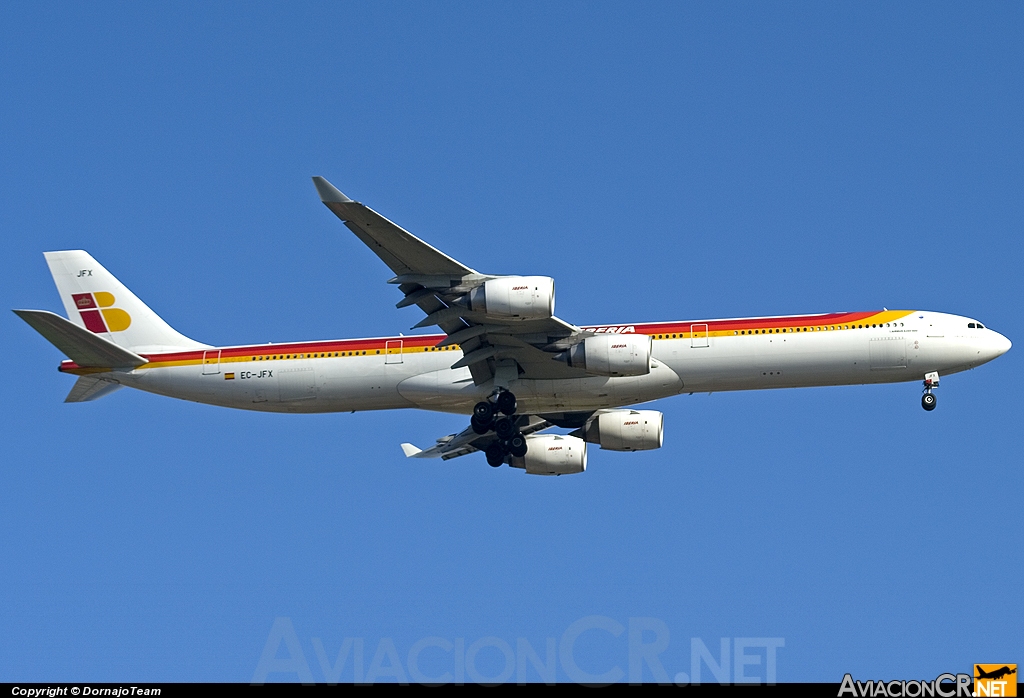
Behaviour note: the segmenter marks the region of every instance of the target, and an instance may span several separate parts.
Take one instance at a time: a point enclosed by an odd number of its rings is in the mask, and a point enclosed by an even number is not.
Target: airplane
[[[663,446],[663,413],[636,407],[644,403],[686,393],[923,381],[922,407],[934,410],[940,377],[978,367],[1010,350],[1011,341],[972,318],[931,311],[887,310],[804,315],[575,326],[554,316],[555,286],[552,277],[479,274],[362,204],[347,197],[321,176],[312,178],[322,202],[394,272],[389,282],[404,294],[397,307],[418,306],[426,315],[413,329],[438,326],[439,334],[214,347],[191,339],[174,330],[84,250],[44,252],[68,318],[43,310],[13,310],[68,357],[58,370],[78,377],[65,402],[92,401],[127,386],[153,393],[213,405],[270,412],[311,413],[416,408],[471,416],[469,426],[424,450],[403,442],[406,457],[449,459],[480,451],[493,468],[505,464],[537,475],[561,475],[585,472],[588,443],[610,451],[644,451]],[[556,427],[569,433],[544,433]]]
[[[998,669],[989,672],[983,671],[977,664],[976,669],[977,674],[974,678],[979,679],[992,679],[997,680],[1009,675],[1016,673],[1016,667],[1011,669],[1007,664]]]

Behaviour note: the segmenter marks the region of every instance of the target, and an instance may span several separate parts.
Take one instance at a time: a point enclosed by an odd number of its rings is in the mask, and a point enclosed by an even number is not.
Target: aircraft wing
[[[479,451],[484,451],[498,437],[492,432],[482,435],[478,434],[470,427],[457,434],[453,434],[437,439],[435,446],[422,450],[409,443],[402,443],[402,449],[406,456],[412,458],[440,458],[447,460]],[[555,425],[542,418],[533,415],[520,417],[520,421],[525,423],[521,425],[519,430],[524,435],[540,432]]]
[[[322,177],[313,177],[313,181],[324,204],[365,244],[397,275],[405,274],[435,276],[450,276],[458,280],[475,272],[414,236],[366,206],[348,198]]]
[[[442,345],[459,344],[464,356],[452,368],[468,367],[477,385],[494,380],[503,384],[515,378],[550,379],[583,377],[585,373],[552,358],[585,336],[580,329],[555,317],[543,319],[502,322],[484,316],[458,302],[475,288],[497,276],[481,274],[449,257],[364,205],[347,197],[322,177],[312,178],[323,203],[396,274],[389,282],[397,285],[404,295],[397,308],[418,305],[428,316],[413,328],[437,325],[448,335]]]

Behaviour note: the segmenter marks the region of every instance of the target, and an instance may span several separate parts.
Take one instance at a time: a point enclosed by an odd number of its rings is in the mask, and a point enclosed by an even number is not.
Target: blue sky
[[[476,270],[555,276],[559,316],[577,324],[916,307],[970,315],[1021,344],[1024,11],[1016,4],[464,3],[3,5],[0,15],[0,222],[8,268],[0,283],[7,307],[61,309],[41,251],[86,248],[178,330],[203,341],[222,344],[396,334],[419,321],[416,309],[395,310],[389,271],[320,204],[308,177],[318,174]],[[720,638],[781,638],[776,667],[779,681],[931,677],[979,662],[1022,662],[1022,566],[1019,346],[992,364],[942,380],[937,411],[924,413],[915,384],[685,396],[657,403],[666,415],[665,448],[641,455],[593,451],[585,475],[537,479],[469,457],[443,463],[405,460],[399,442],[426,444],[465,425],[460,417],[417,412],[292,416],[236,412],[124,390],[92,404],[62,405],[72,381],[54,370],[61,355],[12,314],[0,320],[14,366],[3,383],[0,483],[0,681],[250,681],[276,626],[299,644],[272,644],[279,662],[306,662],[318,683],[326,678],[314,638],[333,662],[346,638],[361,638],[364,668],[388,666],[389,641],[407,674],[409,650],[426,637],[453,643],[424,649],[417,665],[430,677],[453,671],[474,642],[479,676],[498,676],[521,637],[540,654],[584,621],[573,655],[581,671],[629,673],[629,632],[611,633],[607,620],[669,641],[659,657],[669,678],[690,671],[694,638],[720,660]],[[766,679],[767,651],[755,649],[746,674]]]

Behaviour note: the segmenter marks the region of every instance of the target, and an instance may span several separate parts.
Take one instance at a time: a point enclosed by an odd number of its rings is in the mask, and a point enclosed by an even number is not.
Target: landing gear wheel
[[[471,419],[471,426],[474,432],[481,435],[485,434],[490,431],[492,422],[490,421],[483,423],[479,421],[477,416],[475,413]]]
[[[485,452],[487,463],[492,467],[499,467],[504,463],[505,451],[497,441],[488,446]]]
[[[932,392],[934,388],[938,387],[940,378],[938,372],[930,372],[925,374],[924,379],[924,394],[922,397],[922,407],[927,411],[931,411],[935,409],[937,401]]]
[[[482,424],[490,424],[494,417],[494,407],[490,402],[482,401],[475,404],[473,411],[473,417]]]
[[[495,421],[494,426],[495,432],[499,438],[499,439],[506,440],[512,437],[516,432],[516,428],[514,420],[507,418],[502,418]]]
[[[528,450],[527,442],[526,438],[522,434],[517,432],[508,441],[508,448],[512,456],[519,458],[525,456]]]
[[[513,415],[517,409],[517,404],[515,396],[512,392],[506,390],[499,393],[495,401],[495,405],[500,412],[506,415]]]

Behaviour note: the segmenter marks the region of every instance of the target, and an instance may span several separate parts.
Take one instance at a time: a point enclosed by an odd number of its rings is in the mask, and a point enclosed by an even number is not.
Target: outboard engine
[[[524,457],[511,457],[509,466],[525,469],[528,474],[547,475],[559,475],[581,473],[585,471],[587,458],[587,444],[582,439],[567,435],[543,434],[526,435],[528,449]]]

